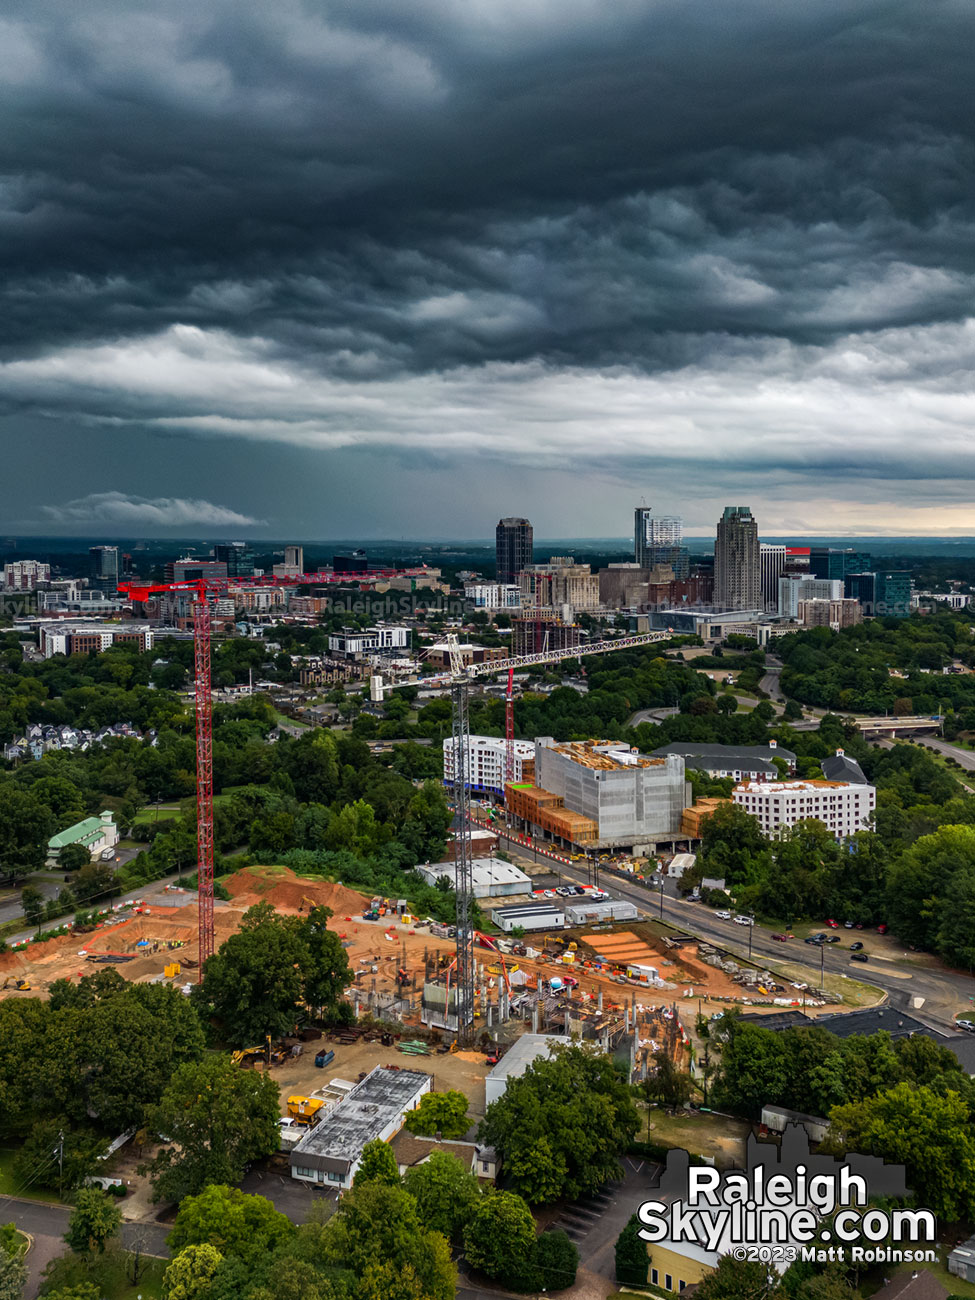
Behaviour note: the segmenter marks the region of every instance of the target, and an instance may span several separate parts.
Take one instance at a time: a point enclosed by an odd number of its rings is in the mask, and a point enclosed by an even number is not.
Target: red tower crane
[[[211,614],[206,581],[198,581],[156,584],[121,583],[118,589],[134,601],[142,602],[155,594],[172,593],[193,595],[195,684],[197,836],[198,864],[199,959],[198,978],[202,981],[205,962],[214,953],[214,892],[212,721],[211,660]]]

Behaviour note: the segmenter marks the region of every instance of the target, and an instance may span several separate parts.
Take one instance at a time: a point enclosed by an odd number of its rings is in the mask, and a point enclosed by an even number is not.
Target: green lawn
[[[39,1187],[35,1184],[25,1187],[15,1176],[13,1172],[13,1162],[17,1153],[15,1149],[5,1148],[0,1148],[0,1196],[9,1196],[13,1197],[24,1196],[37,1200],[56,1203],[58,1199],[57,1195],[48,1189]]]
[[[159,819],[164,820],[180,813],[180,803],[165,803],[159,805],[151,804],[139,810],[134,819],[134,825],[150,824]]]
[[[83,1259],[68,1252],[51,1263],[46,1272],[49,1286],[52,1282],[58,1287],[70,1287],[89,1281],[96,1286],[101,1300],[161,1300],[163,1276],[169,1260],[142,1255],[140,1259],[140,1277],[134,1282],[130,1280],[134,1256],[129,1252],[122,1250],[117,1244],[110,1244],[103,1256],[97,1256],[89,1265]]]

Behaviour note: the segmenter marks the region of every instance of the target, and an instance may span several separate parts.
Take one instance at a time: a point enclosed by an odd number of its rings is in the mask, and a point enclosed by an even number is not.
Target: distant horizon
[[[450,548],[494,551],[494,537],[469,538],[445,536],[407,537],[323,537],[313,538],[290,535],[260,537],[244,532],[226,535],[198,534],[139,536],[99,532],[73,535],[20,533],[0,536],[0,551],[47,548],[56,550],[85,549],[101,544],[134,547],[190,547],[194,549],[241,540],[258,549],[271,550],[294,544],[307,548],[388,549]],[[975,533],[962,535],[901,533],[846,534],[798,533],[764,534],[759,540],[768,544],[825,545],[837,547],[933,547],[940,550],[965,546],[975,549]],[[600,547],[632,552],[632,538],[628,536],[539,536],[534,539],[534,549]],[[687,534],[682,543],[690,550],[714,550],[714,535]]]

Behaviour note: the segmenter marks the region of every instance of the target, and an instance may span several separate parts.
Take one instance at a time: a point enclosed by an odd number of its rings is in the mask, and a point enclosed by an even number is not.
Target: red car
[[[828,919],[827,924],[829,927],[834,929],[839,928],[839,923],[834,919]]]
[[[878,924],[877,929],[878,933],[883,934],[887,934],[888,927],[886,923],[883,923],[879,925]]]
[[[772,940],[786,942],[790,936],[786,934],[778,933],[774,933],[770,936]]]

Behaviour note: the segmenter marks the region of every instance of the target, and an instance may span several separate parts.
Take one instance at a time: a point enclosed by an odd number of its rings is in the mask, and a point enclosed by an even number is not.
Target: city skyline
[[[767,535],[970,535],[975,529],[975,469],[971,239],[969,60],[975,13],[956,4],[907,8],[878,0],[816,0],[797,9],[741,0],[718,23],[705,0],[628,0],[610,13],[588,0],[461,3],[332,0],[321,9],[163,0],[149,13],[129,3],[12,0],[5,18],[3,189],[0,527],[5,532],[423,537],[435,502],[438,535],[486,534],[499,513],[532,517],[538,536],[625,536],[636,498],[670,502],[689,536],[705,534],[728,501],[749,500]]]

